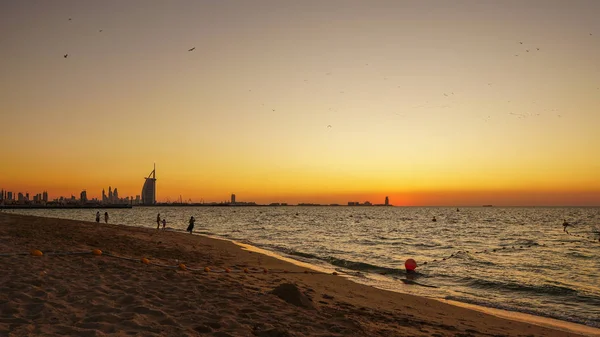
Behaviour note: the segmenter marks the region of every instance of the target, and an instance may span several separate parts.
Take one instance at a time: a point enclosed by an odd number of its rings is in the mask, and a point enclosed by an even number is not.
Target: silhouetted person
[[[432,221],[432,222],[436,222],[437,220],[435,216],[433,216]]]
[[[164,231],[166,224],[166,220],[164,217],[162,220],[162,228]]]
[[[193,216],[192,216],[189,221],[189,225],[186,230],[187,231],[191,233],[189,234],[192,234],[194,226],[194,224],[195,220]]]
[[[97,211],[96,216],[96,222],[99,223],[100,221],[100,215],[99,211]]]
[[[160,227],[161,222],[160,213],[158,213],[156,223],[157,221],[157,229],[161,228]]]
[[[109,217],[108,213],[106,211],[104,214],[105,223],[108,223]]]
[[[567,219],[564,219],[563,226],[563,231],[568,233],[568,231],[566,229],[567,227],[572,226],[574,226],[570,224],[565,220]]]

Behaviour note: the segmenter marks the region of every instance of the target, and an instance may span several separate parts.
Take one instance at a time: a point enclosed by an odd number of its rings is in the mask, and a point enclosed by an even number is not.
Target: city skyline
[[[387,195],[393,205],[463,205],[600,206],[599,136],[596,129],[600,123],[600,26],[598,1],[516,1],[494,2],[468,1],[294,1],[127,1],[83,2],[62,0],[50,2],[1,2],[0,12],[0,43],[3,47],[0,83],[0,109],[4,128],[0,140],[4,144],[0,178],[0,187],[13,191],[48,191],[53,195],[77,195],[85,188],[95,198],[105,185],[119,186],[119,192],[130,197],[140,194],[149,163],[159,163],[160,180],[154,193],[158,202],[169,200],[226,200],[233,191],[242,199],[258,202],[314,203],[379,202]]]

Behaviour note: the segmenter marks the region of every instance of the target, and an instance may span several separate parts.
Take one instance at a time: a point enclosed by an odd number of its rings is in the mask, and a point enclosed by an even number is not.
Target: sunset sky
[[[234,192],[240,201],[341,203],[370,200],[381,204],[387,194],[394,205],[600,205],[600,1],[279,1],[39,1],[0,1],[0,121],[1,129],[0,188],[34,194],[46,189],[52,198],[88,190],[88,197],[99,197],[103,188],[118,187],[121,197],[140,195],[143,180],[157,163],[157,200],[224,201]]]

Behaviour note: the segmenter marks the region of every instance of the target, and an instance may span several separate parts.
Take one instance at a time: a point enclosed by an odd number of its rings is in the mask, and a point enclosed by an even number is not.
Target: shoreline
[[[474,310],[498,317],[555,329],[592,336],[600,336],[600,329],[582,324],[560,320],[549,317],[535,315],[517,311],[512,311],[490,307],[441,298],[418,295],[420,296],[456,306]],[[330,273],[335,269],[333,268],[327,269],[301,261],[286,257],[274,252],[258,247],[224,238],[208,236],[215,239],[229,241],[245,249],[261,254],[270,256],[302,267],[314,269],[319,272]],[[352,282],[384,291],[389,291],[403,294],[407,293],[380,288],[376,286],[362,283],[355,281],[351,276],[353,275],[348,275],[347,279]],[[340,273],[340,276],[345,277],[344,273]]]
[[[183,233],[120,225],[106,225],[80,221],[1,213],[0,218],[0,252],[19,249],[24,252],[34,248],[42,250],[98,248],[120,255],[139,259],[143,255],[158,263],[173,265],[180,261],[189,261],[190,267],[198,264],[212,265],[216,268],[248,268],[257,273],[243,274],[230,274],[228,278],[220,279],[220,274],[175,271],[183,278],[192,278],[201,285],[215,278],[224,283],[234,282],[239,289],[227,284],[221,290],[220,295],[234,298],[267,299],[273,306],[267,311],[271,317],[282,311],[292,314],[268,323],[275,329],[287,330],[289,335],[311,335],[318,332],[336,335],[376,335],[387,336],[447,334],[464,333],[474,335],[495,334],[513,336],[524,334],[560,336],[580,334],[600,336],[600,330],[593,328],[577,330],[579,324],[564,322],[569,326],[540,326],[530,321],[524,323],[515,317],[508,320],[492,314],[438,300],[399,292],[388,291],[357,283],[344,277],[327,274],[303,274],[304,270],[315,266],[281,256],[254,246],[207,235],[187,235]],[[292,283],[312,295],[310,321],[319,323],[304,333],[295,330],[297,315],[305,310],[281,301],[270,293],[277,283]],[[145,272],[150,279],[160,277],[163,271],[143,267],[136,263],[121,261],[107,261],[101,264],[104,258],[78,257],[87,268],[104,268],[112,271],[103,278],[120,277],[124,279],[128,268]],[[69,263],[68,258],[23,256],[18,258],[20,263],[9,264],[4,278],[19,279],[19,264],[27,264],[40,268],[43,261],[59,264]],[[211,332],[227,331],[242,336],[241,327],[220,322],[218,328],[212,327]],[[238,303],[225,302],[230,316],[239,316],[240,307]],[[249,323],[255,324],[270,320],[265,317],[250,317]],[[178,315],[170,317],[180,329],[185,329],[187,323],[177,321]],[[288,270],[289,273],[261,273],[261,268],[272,270]],[[342,313],[334,328],[327,324],[338,313]],[[70,267],[56,266],[57,275],[67,273]],[[177,287],[178,276],[168,283]],[[250,279],[257,284],[249,286],[245,282]],[[5,327],[5,322],[0,322],[0,333]],[[28,327],[37,322],[21,322]],[[165,309],[162,314],[169,317],[169,311]],[[63,280],[63,275],[53,281]],[[99,332],[109,327],[101,326]],[[126,285],[127,280],[118,279]],[[19,305],[11,302],[12,308]]]

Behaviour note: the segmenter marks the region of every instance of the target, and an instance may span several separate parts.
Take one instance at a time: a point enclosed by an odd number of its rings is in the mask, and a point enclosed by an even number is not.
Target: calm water
[[[453,300],[543,316],[600,327],[600,245],[597,232],[600,228],[600,208],[461,208],[458,213],[455,208],[348,207],[164,207],[140,207],[131,209],[108,209],[112,223],[155,228],[156,213],[160,212],[168,221],[167,227],[185,230],[189,216],[195,216],[197,231],[247,243],[331,270],[346,271],[356,281],[391,290]],[[16,210],[11,212],[26,214],[93,221],[97,210]],[[418,273],[410,280],[418,284],[405,284],[404,260],[411,257],[419,263]],[[565,218],[576,226],[569,230],[572,235],[563,232],[562,222]],[[430,221],[434,215],[438,222]]]

